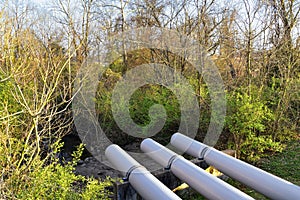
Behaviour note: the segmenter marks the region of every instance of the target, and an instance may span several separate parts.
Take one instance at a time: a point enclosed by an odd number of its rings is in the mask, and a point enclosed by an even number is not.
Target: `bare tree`
[[[70,132],[72,119],[68,113],[68,108],[72,100],[69,96],[70,89],[63,82],[69,59],[62,49],[59,45],[55,46],[46,44],[36,36],[30,26],[36,22],[25,24],[20,24],[16,26],[20,28],[15,30],[15,15],[5,14],[5,18],[1,22],[4,29],[4,33],[1,37],[0,43],[1,53],[1,62],[0,71],[1,79],[0,83],[8,87],[2,95],[10,101],[2,105],[4,110],[1,114],[0,118],[1,122],[0,132],[1,138],[1,145],[4,145],[4,153],[8,160],[3,167],[5,168],[9,167],[15,170],[20,175],[30,169],[30,167],[36,159],[40,159],[41,154],[45,149],[45,141],[53,141]]]
[[[274,0],[269,2],[268,6],[272,9],[273,17],[274,20],[272,26],[273,34],[271,38],[274,46],[272,56],[270,62],[268,66],[269,76],[279,79],[279,86],[278,99],[277,105],[275,111],[275,118],[273,126],[273,135],[274,139],[277,138],[278,131],[279,127],[282,127],[281,124],[288,123],[284,116],[287,115],[288,111],[293,112],[290,108],[291,98],[292,94],[290,88],[291,85],[294,80],[294,78],[299,70],[299,51],[293,41],[295,41],[293,34],[293,30],[299,21],[300,9],[300,4],[298,1],[290,0],[285,1],[283,0]]]

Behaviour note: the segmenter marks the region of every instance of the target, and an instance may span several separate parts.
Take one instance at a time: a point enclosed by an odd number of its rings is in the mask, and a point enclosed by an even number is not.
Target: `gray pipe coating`
[[[227,199],[233,200],[250,199],[254,199],[237,189],[216,177],[210,174],[204,170],[170,150],[158,143],[151,139],[145,139],[141,144],[141,150],[164,167],[170,169],[174,175],[185,182],[201,194],[207,198],[215,200],[220,199],[228,200]]]
[[[225,174],[241,182],[259,192],[272,199],[291,200],[296,199],[300,199],[300,187],[276,176],[269,173],[253,166],[247,163],[237,159],[224,153],[179,133],[175,133],[171,138],[171,144],[178,149],[186,153],[195,157],[202,158],[210,165],[212,165]]]
[[[140,195],[145,199],[152,200],[156,199],[177,200],[181,199],[173,192],[150,173],[147,169],[142,166],[134,159],[121,148],[117,145],[113,144],[109,146],[105,151],[105,155],[113,166],[118,170],[125,176],[127,176],[129,182]]]

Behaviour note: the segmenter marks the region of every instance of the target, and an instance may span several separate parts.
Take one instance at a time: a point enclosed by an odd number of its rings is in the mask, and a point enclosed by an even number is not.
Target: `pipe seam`
[[[146,168],[144,166],[140,165],[132,165],[134,166],[130,167],[126,173],[125,177],[123,177],[124,182],[125,181],[128,181],[131,174],[135,169],[140,168]]]
[[[179,155],[175,154],[177,155],[174,155],[170,158],[166,167],[165,166],[165,170],[170,170],[173,162],[175,159],[179,157]]]
[[[204,147],[204,148],[199,154],[198,160],[199,159],[204,160],[206,153],[210,148],[211,147]]]

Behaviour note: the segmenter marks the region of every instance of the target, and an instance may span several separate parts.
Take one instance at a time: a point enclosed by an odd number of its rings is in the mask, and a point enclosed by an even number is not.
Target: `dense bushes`
[[[147,137],[142,132],[139,138],[134,138],[123,132],[118,126],[113,118],[111,100],[112,102],[112,93],[118,81],[122,81],[122,76],[128,71],[135,67],[133,66],[141,65],[160,58],[165,58],[162,51],[155,51],[150,54],[151,50],[147,49],[144,49],[128,53],[127,57],[130,64],[128,67],[123,63],[122,58],[116,59],[103,74],[100,80],[98,87],[96,101],[96,108],[101,126],[105,131],[111,141],[120,145],[124,145],[136,140],[141,141],[141,138]],[[181,117],[179,101],[174,93],[166,87],[158,84],[146,84],[135,91],[130,98],[129,104],[130,118],[138,125],[144,127],[148,125],[151,120],[149,114],[150,107],[156,104],[163,105],[167,115],[164,127],[153,138],[166,145],[169,141],[171,134],[177,131],[180,124]],[[202,100],[207,98],[207,91],[204,85],[200,85],[197,79],[198,74],[194,68],[187,64],[180,69],[178,58],[173,58],[173,54],[169,53],[172,58],[171,65],[172,68],[182,72],[181,74],[187,79],[194,90],[195,94],[186,94],[196,96],[205,95]],[[120,103],[117,105],[120,110],[124,109],[124,103]],[[158,119],[162,118],[161,113],[156,116],[152,116]],[[184,86],[179,85],[180,90],[185,91]],[[125,120],[123,121],[118,121],[118,123],[129,123]],[[198,94],[201,86],[201,94]],[[160,59],[158,63],[162,62]]]
[[[59,160],[55,157],[63,143],[56,142],[52,146],[53,152],[49,154],[47,159],[34,159],[30,165],[24,165],[18,169],[6,169],[2,177],[5,181],[0,183],[1,192],[0,193],[0,197],[6,199],[73,199],[109,199],[110,191],[106,188],[112,185],[111,179],[101,181],[91,178],[87,178],[74,174],[74,169],[83,149],[81,145],[73,155],[73,161],[62,165]],[[5,152],[0,151],[1,155]],[[14,150],[19,150],[15,148]]]
[[[70,163],[63,166],[56,158],[61,145],[58,143],[61,137],[71,132],[72,124],[72,120],[69,107],[71,102],[73,75],[73,71],[76,67],[74,63],[68,62],[63,53],[55,51],[49,47],[44,45],[29,30],[19,31],[18,37],[12,36],[8,31],[4,37],[12,42],[1,43],[0,67],[0,199],[86,199],[105,198],[109,196],[104,189],[110,182],[105,181],[102,183],[94,179],[88,179],[74,174],[74,168],[76,161],[80,153],[75,156],[74,163]],[[76,187],[79,183],[81,187]]]
[[[274,120],[274,115],[272,111],[265,104],[262,100],[258,97],[254,95],[249,96],[245,90],[239,89],[236,91],[232,91],[227,95],[228,105],[228,111],[226,119],[226,126],[231,134],[233,135],[233,145],[237,152],[237,156],[251,161],[254,161],[263,156],[265,151],[280,151],[284,148],[279,142],[275,142],[272,138],[272,135],[270,129],[272,120]],[[254,87],[255,91],[252,92],[258,92],[256,87]]]
[[[151,119],[150,119],[148,114],[149,108],[155,104],[163,105],[166,111],[167,117],[165,124],[162,130],[154,137],[159,141],[163,143],[168,143],[169,138],[171,133],[173,133],[178,129],[180,121],[180,108],[176,98],[172,92],[166,88],[159,85],[149,85],[138,89],[132,96],[130,100],[130,105],[129,109],[132,120],[137,124],[141,126],[145,126],[149,124]],[[115,123],[112,115],[111,110],[110,104],[104,104],[103,98],[98,98],[98,110],[100,118],[100,122],[106,131],[106,133],[113,142],[123,145],[131,142],[135,140],[133,137],[125,136],[128,135],[122,132]],[[140,138],[146,137],[141,132]],[[106,110],[109,110],[109,112],[102,112]],[[111,95],[107,95],[105,98],[109,97]],[[127,123],[126,121],[118,123]],[[154,117],[158,118],[161,116],[156,116]]]
[[[17,76],[9,77],[9,73],[1,75],[0,90],[1,109],[0,146],[0,162],[2,167],[1,176],[1,194],[3,198],[41,198],[50,199],[59,197],[67,199],[71,198],[76,199],[103,198],[107,197],[104,188],[108,185],[107,181],[100,183],[96,180],[84,178],[73,174],[75,162],[62,166],[54,157],[55,147],[48,148],[44,143],[57,141],[60,136],[67,133],[72,123],[69,116],[68,104],[72,101],[67,97],[70,92],[59,88],[66,88],[65,83],[57,80],[65,78],[69,74],[54,74],[43,80],[42,76],[53,71],[32,69],[37,76],[28,81],[27,76],[34,76],[27,74],[24,79]],[[237,87],[227,90],[227,116],[222,138],[223,146],[228,146],[237,150],[237,154],[240,158],[250,161],[255,161],[267,152],[281,151],[284,147],[281,142],[293,137],[297,128],[297,109],[299,105],[297,101],[297,94],[290,94],[291,99],[287,110],[291,114],[291,118],[280,111],[277,106],[282,104],[282,97],[279,93],[278,80],[274,78],[273,84],[263,87],[253,83],[250,88],[242,84]],[[181,114],[178,100],[172,91],[160,85],[145,85],[134,92],[130,100],[130,116],[137,125],[145,126],[150,123],[149,108],[156,103],[164,106],[167,116],[165,127],[153,138],[164,144],[168,143],[171,135],[178,130]],[[122,145],[142,139],[129,136],[119,129],[113,118],[111,108],[111,96],[114,87],[128,69],[118,59],[104,74],[98,85],[96,104],[99,120],[107,135],[113,142]],[[182,72],[191,85],[198,100],[200,108],[199,131],[196,139],[203,139],[210,121],[210,103],[209,92],[201,76],[193,71],[190,65],[186,65]],[[62,63],[55,55],[50,55],[57,59],[57,70],[66,71],[66,63]],[[42,84],[44,80],[47,88],[53,81],[59,81],[50,87],[50,93],[43,89]],[[274,134],[273,123],[280,118],[279,128]],[[11,69],[18,68],[20,62],[10,64]],[[295,88],[299,80],[295,78],[290,87]],[[32,63],[28,61],[28,67],[29,69]],[[78,189],[77,184],[81,185]],[[295,126],[286,126],[291,124]]]
[[[227,115],[224,130],[221,138],[218,144],[223,148],[229,147],[237,150],[238,157],[249,161],[255,161],[268,152],[272,152],[281,151],[285,145],[281,143],[295,136],[295,129],[297,126],[297,117],[288,119],[284,114],[278,112],[278,106],[283,100],[281,96],[279,83],[276,83],[276,78],[273,78],[273,84],[267,85],[260,85],[260,81],[247,86],[245,82],[237,82],[226,91],[227,105]],[[155,104],[160,104],[165,107],[167,116],[165,125],[161,131],[153,138],[164,144],[168,143],[171,134],[177,131],[180,123],[180,105],[175,95],[170,90],[163,86],[157,85],[145,85],[134,92],[130,100],[130,117],[135,123],[141,126],[146,126],[150,121],[148,113],[151,106]],[[122,132],[114,121],[111,109],[111,98],[112,92],[117,82],[122,80],[122,77],[126,71],[131,70],[132,66],[129,68],[125,66],[120,58],[113,63],[105,72],[98,85],[97,98],[97,112],[99,117],[99,121],[104,128],[108,137],[114,142],[123,145],[136,140],[141,141],[141,139],[132,137],[127,134]],[[196,139],[203,140],[211,117],[209,92],[201,76],[199,76],[192,71],[192,67],[187,64],[184,73],[183,73],[192,86],[197,97],[200,108],[199,130]],[[142,52],[132,52],[128,54],[128,62],[134,66],[151,60],[144,55],[144,61],[137,61],[136,56]],[[274,131],[274,125],[280,118],[280,129]],[[291,106],[298,105],[295,100],[290,99]],[[297,109],[289,107],[290,113],[295,113]],[[284,125],[293,124],[293,126],[287,127]],[[224,84],[229,84],[227,79]],[[130,59],[135,57],[135,61]],[[174,64],[174,68],[179,67]],[[290,94],[292,97],[296,94]],[[188,71],[193,73],[186,73]]]
[[[103,191],[108,182],[99,183],[93,179],[88,180],[73,174],[75,162],[62,166],[55,158],[55,153],[59,148],[58,141],[65,135],[75,132],[71,108],[73,98],[77,91],[73,91],[73,85],[77,70],[88,56],[102,57],[101,53],[116,54],[108,44],[113,34],[145,26],[151,28],[164,26],[172,28],[179,36],[187,35],[209,50],[224,79],[227,96],[227,115],[224,130],[218,148],[235,148],[239,157],[253,162],[265,153],[271,151],[281,151],[286,140],[293,139],[299,133],[300,111],[299,91],[300,81],[300,65],[299,36],[294,30],[299,27],[297,17],[293,14],[300,6],[292,1],[268,3],[260,0],[255,3],[229,4],[223,7],[216,2],[197,4],[185,1],[179,5],[162,1],[155,5],[146,1],[128,1],[121,5],[111,5],[111,1],[54,1],[45,6],[34,6],[34,1],[7,1],[0,2],[0,184],[0,198],[43,199],[53,199],[58,198],[73,199],[106,198],[107,194]],[[211,114],[209,92],[203,78],[186,59],[191,52],[185,51],[180,55],[176,55],[172,52],[152,48],[126,52],[127,43],[118,42],[123,53],[104,73],[99,82],[96,99],[96,109],[101,126],[112,142],[122,145],[136,141],[140,142],[142,137],[133,137],[121,131],[114,119],[111,109],[111,98],[114,87],[126,72],[139,65],[147,63],[157,63],[169,66],[186,78],[192,87],[200,108],[199,128],[196,139],[203,140],[210,122]],[[171,135],[178,130],[181,116],[179,102],[172,91],[160,85],[149,84],[140,88],[131,96],[129,109],[131,119],[140,126],[147,126],[151,120],[148,114],[150,107],[155,104],[163,104],[167,115],[165,127],[153,138],[164,144],[168,143]],[[243,9],[238,9],[242,5],[249,7],[252,14],[242,13]],[[254,27],[258,15],[262,26]],[[125,109],[121,103],[118,108]],[[162,115],[154,117],[161,119]],[[184,87],[180,89],[186,91]]]

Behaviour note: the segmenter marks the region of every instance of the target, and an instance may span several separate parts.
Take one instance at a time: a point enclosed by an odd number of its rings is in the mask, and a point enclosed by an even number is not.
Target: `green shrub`
[[[88,179],[84,177],[75,175],[74,171],[76,163],[82,153],[83,148],[81,145],[73,156],[73,162],[62,165],[56,157],[62,146],[58,138],[56,143],[52,144],[50,148],[52,151],[47,153],[42,150],[38,151],[37,148],[41,148],[43,135],[36,136],[33,131],[32,120],[28,114],[24,113],[21,106],[14,95],[14,85],[10,79],[0,82],[0,167],[0,199],[98,199],[108,199],[109,193],[105,188],[111,184],[111,180],[107,179],[102,182],[92,178]],[[24,94],[28,91],[23,90]],[[43,152],[47,154],[42,156]]]
[[[108,192],[106,191],[106,187],[111,186],[111,181],[113,181],[109,178],[100,183],[99,182],[98,180],[93,179],[89,178],[91,179],[87,179],[87,184],[85,189],[80,195],[81,198],[85,200],[96,199],[112,199],[110,198],[109,198],[110,192]]]
[[[300,105],[299,97],[300,97],[299,87],[300,83],[300,73],[299,73],[287,81],[289,82],[285,84],[281,83],[282,79],[273,77],[270,81],[270,86],[265,87],[262,94],[262,98],[266,101],[269,108],[273,111],[275,120],[272,123],[272,131],[273,139],[284,142],[289,141],[295,139],[300,129],[299,117],[300,115],[299,109]]]
[[[274,141],[271,136],[261,135],[263,136],[256,136],[252,134],[249,134],[241,145],[241,155],[242,153],[243,157],[249,161],[253,162],[258,160],[265,155],[266,152],[280,152],[284,149],[284,145],[279,142],[274,142]]]
[[[137,89],[132,95],[129,102],[129,107],[130,117],[134,122],[136,124],[142,127],[152,128],[149,125],[151,121],[155,121],[155,119],[150,119],[149,112],[150,109],[153,105],[158,104],[163,106],[166,112],[166,120],[163,128],[155,135],[154,139],[163,144],[168,143],[171,135],[178,130],[180,124],[181,116],[179,101],[173,91],[161,85],[155,84],[147,84]],[[111,141],[122,146],[139,138],[135,138],[123,132],[116,123],[113,116],[111,103],[112,99],[112,93],[118,81],[121,81],[123,75],[126,71],[131,69],[132,66],[126,68],[122,63],[121,59],[117,59],[103,74],[99,82],[97,91],[96,102],[96,113],[97,111],[99,121],[106,134]],[[194,89],[193,94],[186,94],[190,90],[185,90],[182,85],[175,85],[174,87],[178,89],[182,92],[187,92],[183,95],[191,96],[193,95],[198,96],[199,104],[203,104],[200,119],[199,121],[202,133],[206,132],[206,128],[208,127],[210,117],[209,110],[209,102],[205,101],[209,98],[205,84],[199,85],[198,75],[189,69],[187,69],[180,74],[183,75]],[[165,117],[159,112],[157,113],[151,113],[153,118],[160,119]],[[126,109],[125,107],[125,103],[120,100],[117,109],[122,110]],[[126,118],[118,120],[118,124],[124,124],[125,127],[128,123]],[[148,129],[145,128],[139,139],[145,137]],[[185,102],[185,105],[193,105],[189,102]],[[135,54],[129,54],[128,57],[135,56]],[[190,107],[187,109],[194,110],[195,108]],[[190,124],[192,127],[194,124]]]
[[[129,103],[130,118],[138,125],[144,127],[149,124],[151,120],[149,116],[149,111],[151,106],[155,104],[160,104],[165,108],[167,117],[164,127],[160,132],[157,137],[161,142],[168,139],[166,138],[170,136],[170,134],[177,131],[179,126],[180,120],[180,107],[175,95],[170,90],[159,85],[147,85],[136,90],[132,96]],[[111,105],[110,98],[111,94],[107,91],[101,92],[101,96],[98,96],[97,103],[97,109],[99,116],[100,123],[101,123],[112,141],[121,145],[129,142],[133,139],[126,134],[122,134],[114,120],[111,110]],[[121,103],[118,105],[118,109],[126,109],[124,104]],[[153,117],[157,119],[164,117],[156,114],[159,113],[153,113]],[[118,120],[118,123],[124,123],[124,127],[127,123],[126,119],[123,122]],[[146,136],[145,135],[141,135],[141,138]],[[102,95],[105,93],[107,95]]]
[[[3,188],[5,188],[1,194],[1,198],[18,199],[109,199],[110,192],[105,188],[111,185],[112,180],[108,178],[101,182],[93,178],[86,178],[82,176],[74,174],[75,166],[83,150],[83,145],[79,146],[77,151],[73,155],[73,161],[63,165],[54,156],[63,144],[57,142],[53,146],[54,150],[52,155],[46,160],[37,158],[33,160],[31,165],[25,166],[15,171],[6,172],[6,177],[4,180]],[[51,162],[48,164],[44,161]]]
[[[254,161],[258,159],[262,156],[264,152],[269,151],[280,151],[284,148],[279,142],[275,142],[272,138],[271,135],[267,135],[267,131],[268,125],[274,118],[272,111],[265,105],[266,104],[254,95],[250,96],[245,92],[241,90],[236,90],[238,91],[233,91],[227,95],[228,103],[228,111],[226,119],[226,124],[229,131],[233,134],[234,146],[237,152],[237,156],[250,161]]]

